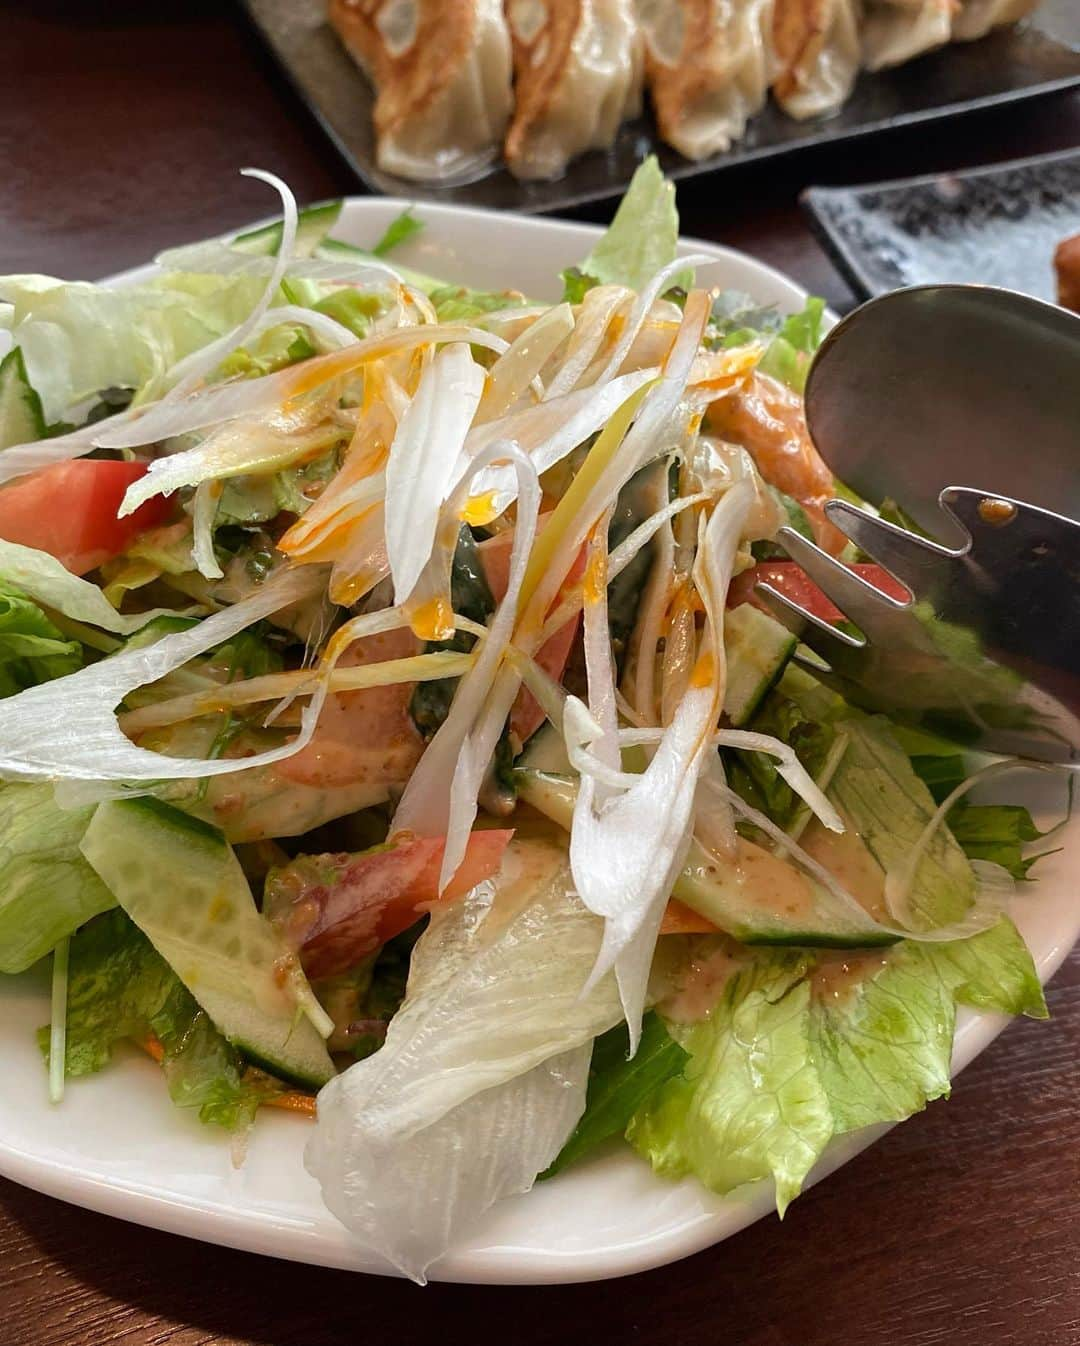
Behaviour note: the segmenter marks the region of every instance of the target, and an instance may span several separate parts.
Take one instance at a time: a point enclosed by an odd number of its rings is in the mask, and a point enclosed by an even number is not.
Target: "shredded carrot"
[[[164,1057],[164,1049],[160,1041],[155,1035],[151,1033],[144,1039],[139,1044],[156,1063],[161,1064]]]
[[[717,933],[717,927],[710,921],[693,910],[677,899],[670,899],[663,917],[660,929],[660,934],[708,934]]]
[[[309,1117],[314,1120],[316,1116],[316,1097],[297,1091],[290,1091],[285,1093],[268,1098],[265,1102],[267,1106],[300,1113]]]
[[[316,1097],[297,1090],[290,1090],[283,1093],[267,1097],[259,1104],[306,1115],[313,1120],[316,1116]],[[137,1044],[159,1065],[164,1061],[164,1048],[158,1037],[151,1032]]]

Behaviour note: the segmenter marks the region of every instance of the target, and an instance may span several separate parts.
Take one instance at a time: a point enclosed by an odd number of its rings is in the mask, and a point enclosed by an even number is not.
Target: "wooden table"
[[[781,1227],[771,1219],[686,1262],[625,1281],[536,1289],[411,1285],[274,1262],[136,1228],[0,1183],[0,1346],[196,1346],[201,1343],[315,1346],[354,1343],[663,1346],[1070,1346],[1080,1340],[1080,960],[1075,954],[1050,987],[1051,1023],[1016,1023],[958,1082],[952,1100],[912,1120],[795,1204]],[[237,226],[265,209],[265,195],[238,183],[236,169],[253,163],[284,175],[302,201],[357,191],[358,185],[284,83],[241,18],[219,0],[160,3],[0,2],[0,273],[34,271],[91,278],[139,263],[163,247]],[[744,249],[783,269],[842,309],[853,301],[807,230],[794,198],[805,183],[855,181],[955,167],[1080,144],[1080,97],[1061,97],[850,147],[826,150],[679,190],[686,231]],[[606,219],[607,206],[582,214]]]

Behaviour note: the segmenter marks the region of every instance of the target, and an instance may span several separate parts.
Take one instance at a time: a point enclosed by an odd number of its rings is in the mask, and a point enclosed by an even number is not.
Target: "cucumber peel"
[[[697,842],[692,843],[686,864],[673,885],[671,895],[744,945],[787,945],[799,947],[864,948],[895,944],[898,937],[875,926],[868,914],[865,924],[838,903],[825,888],[757,845],[740,837],[738,858],[727,865],[714,860]],[[566,829],[570,828],[577,789],[575,778],[520,766],[514,771],[518,797]]]
[[[22,350],[16,346],[0,362],[0,450],[18,444],[33,442],[45,437],[47,429],[41,399],[29,381]]]
[[[237,857],[218,830],[153,798],[141,798],[107,801],[99,805],[81,843],[82,853],[124,910],[155,946],[223,1035],[249,1057],[277,1075],[308,1087],[320,1087],[336,1073],[320,1033],[328,1022],[313,995],[296,958],[257,909]]]
[[[340,199],[304,208],[298,214],[295,254],[300,257],[308,257],[313,255],[336,223],[344,203]],[[280,247],[283,235],[283,222],[279,219],[266,225],[239,235],[231,240],[229,247],[254,255],[276,255]]]

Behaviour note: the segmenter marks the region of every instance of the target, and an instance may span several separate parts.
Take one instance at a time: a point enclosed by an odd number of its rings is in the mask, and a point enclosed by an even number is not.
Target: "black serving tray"
[[[246,9],[310,109],[370,191],[409,198],[532,212],[553,211],[622,194],[641,158],[655,151],[666,173],[676,180],[789,153],[811,145],[837,142],[1074,87],[1080,88],[1080,0],[1052,0],[1015,28],[996,32],[977,42],[956,44],[891,71],[861,75],[851,99],[838,114],[806,122],[795,122],[770,103],[753,121],[746,137],[726,153],[694,163],[660,143],[648,115],[623,126],[611,150],[591,152],[574,161],[563,178],[553,182],[519,182],[498,162],[469,181],[439,186],[420,184],[381,172],[375,162],[371,88],[326,21],[326,0],[244,0]]]
[[[947,282],[994,284],[1048,299],[1056,298],[1052,260],[1056,245],[1064,238],[1080,232],[1080,153],[1079,149],[970,170],[850,187],[810,187],[800,197],[826,250],[859,296],[865,298],[902,286]]]

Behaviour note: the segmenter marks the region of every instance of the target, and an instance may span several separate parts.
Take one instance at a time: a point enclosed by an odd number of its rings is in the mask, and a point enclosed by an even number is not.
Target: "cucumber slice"
[[[108,801],[99,805],[81,843],[82,853],[120,904],[169,964],[225,1037],[249,1056],[275,1074],[308,1087],[320,1087],[336,1073],[321,1036],[304,1013],[318,1013],[313,996],[296,959],[257,910],[239,862],[219,831],[154,799],[143,798]]]
[[[40,398],[29,382],[22,350],[15,346],[0,362],[0,450],[18,444],[30,442],[43,438],[46,433],[46,425]]]
[[[724,624],[724,640],[727,663],[727,679],[723,709],[733,726],[739,727],[748,723],[769,691],[782,674],[797,645],[797,638],[777,621],[748,602],[726,612]]]
[[[311,257],[337,222],[343,203],[340,199],[301,209],[299,213],[295,251],[298,257]],[[283,233],[283,224],[280,219],[270,224],[237,236],[230,243],[230,247],[255,255],[276,255],[280,247]]]
[[[152,619],[126,639],[123,649],[128,650],[144,648],[156,643],[166,635],[189,629],[198,624],[198,619],[191,617],[161,615]]]
[[[895,944],[896,937],[877,928],[868,917],[864,923],[813,880],[764,849],[740,837],[736,862],[721,866],[694,841],[686,865],[673,886],[672,895],[744,944],[813,947],[863,948]],[[514,771],[519,798],[569,830],[576,794],[576,782],[569,776],[521,768]]]
[[[518,769],[560,776],[569,776],[572,772],[563,737],[551,722],[547,722],[531,737],[515,764]]]

